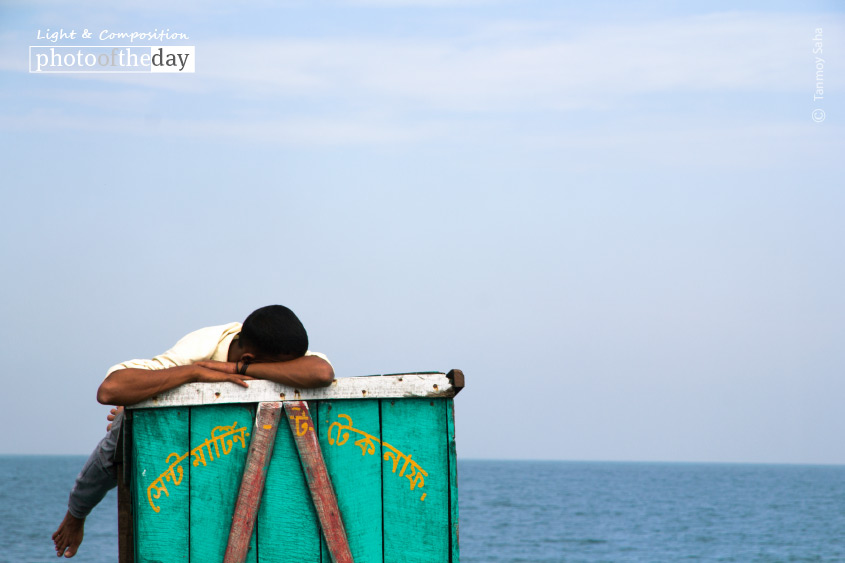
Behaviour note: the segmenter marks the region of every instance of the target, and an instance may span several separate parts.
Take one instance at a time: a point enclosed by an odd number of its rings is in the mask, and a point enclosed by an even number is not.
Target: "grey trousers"
[[[122,410],[115,418],[110,430],[97,446],[89,457],[78,476],[70,493],[68,504],[68,510],[72,516],[82,519],[86,518],[93,508],[104,498],[108,491],[117,486],[117,477],[114,456],[123,416]]]

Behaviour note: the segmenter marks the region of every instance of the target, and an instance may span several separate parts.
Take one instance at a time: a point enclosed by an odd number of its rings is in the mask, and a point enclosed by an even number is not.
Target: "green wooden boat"
[[[252,562],[417,562],[458,562],[458,505],[453,398],[465,385],[460,369],[447,374],[434,372],[339,378],[328,388],[299,390],[267,381],[251,381],[249,390],[232,384],[188,384],[129,408],[118,450],[120,562]]]

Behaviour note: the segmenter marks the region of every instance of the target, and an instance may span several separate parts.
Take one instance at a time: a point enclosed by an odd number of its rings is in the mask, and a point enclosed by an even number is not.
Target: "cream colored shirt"
[[[134,359],[112,366],[108,371],[106,377],[115,371],[130,368],[156,370],[191,364],[204,360],[227,361],[229,347],[234,337],[241,332],[242,323],[230,323],[228,324],[203,328],[190,333],[181,339],[168,351],[151,359]],[[328,362],[328,358],[323,354],[307,351],[305,356],[317,356]]]

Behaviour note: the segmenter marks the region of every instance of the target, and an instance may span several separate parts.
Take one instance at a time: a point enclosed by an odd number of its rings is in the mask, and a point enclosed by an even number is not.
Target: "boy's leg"
[[[117,483],[114,461],[114,453],[122,420],[122,411],[115,418],[108,434],[103,438],[89,457],[78,476],[69,496],[68,509],[64,519],[53,536],[57,555],[68,557],[75,555],[83,539],[85,518],[91,511]]]

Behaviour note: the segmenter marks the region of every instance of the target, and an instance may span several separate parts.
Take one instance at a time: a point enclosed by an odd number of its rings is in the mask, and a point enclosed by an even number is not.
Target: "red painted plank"
[[[332,484],[325,463],[306,401],[284,401],[284,407],[294,438],[312,498],[333,563],[354,563]]]
[[[260,402],[258,406],[254,427],[247,455],[246,463],[236,504],[224,559],[224,563],[243,563],[249,549],[249,543],[255,523],[264,487],[267,469],[271,459],[282,408],[280,402]]]

